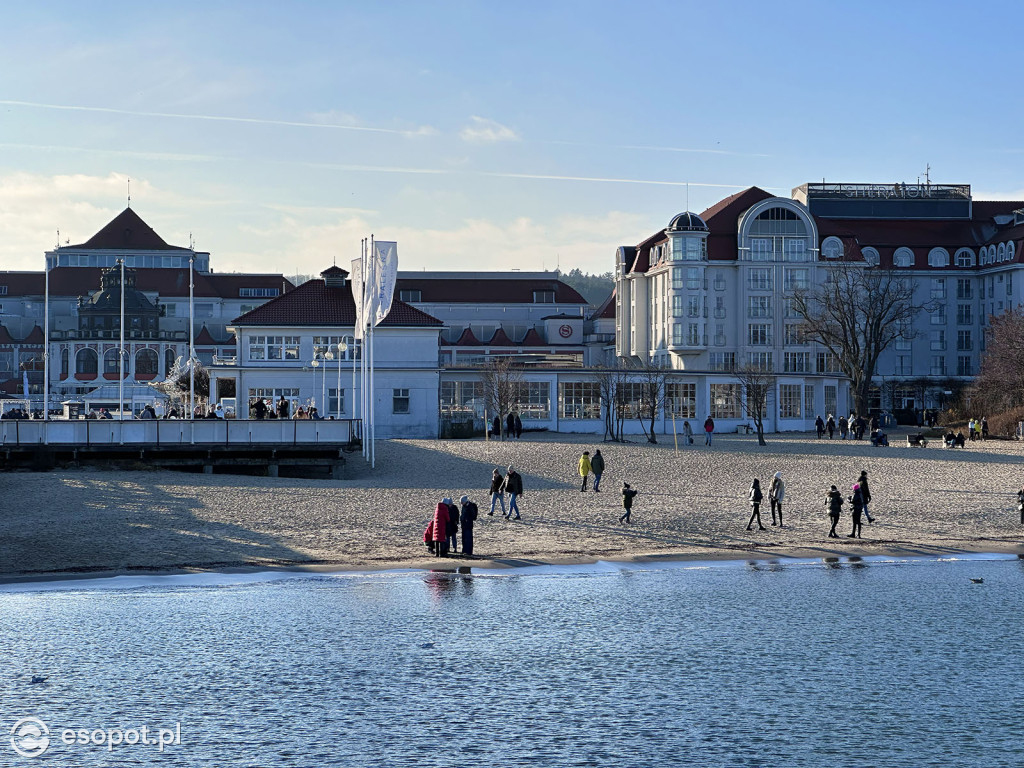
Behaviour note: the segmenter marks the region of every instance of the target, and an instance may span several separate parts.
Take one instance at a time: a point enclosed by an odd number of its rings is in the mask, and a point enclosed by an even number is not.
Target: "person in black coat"
[[[841,516],[841,510],[843,503],[842,494],[838,491],[836,486],[832,485],[827,495],[825,500],[831,525],[828,537],[835,538],[839,536],[836,532],[836,528]]]
[[[830,440],[833,439],[836,428],[836,424],[835,420],[831,414],[829,414],[826,423],[826,429],[828,433]]]
[[[874,522],[875,518],[871,515],[869,506],[872,497],[870,492],[866,470],[862,470],[857,482],[860,487],[863,504],[863,508],[864,514],[869,524]]]
[[[523,427],[521,419],[518,413],[515,416],[514,421],[515,439],[519,440],[523,431]]]
[[[468,496],[465,495],[460,498],[461,507],[460,520],[462,527],[462,535],[463,555],[469,556],[473,556],[473,532],[474,524],[478,516],[478,508],[476,504],[469,500]]]
[[[446,528],[446,541],[445,539],[446,550],[453,554],[457,553],[458,538],[457,538],[460,516],[459,510],[453,503],[451,498],[446,497],[441,501],[448,507],[448,516],[449,522]]]
[[[753,523],[756,519],[760,530],[766,530],[761,521],[760,514],[760,507],[763,497],[758,478],[754,478],[750,489],[748,498],[751,505],[752,511],[746,530],[750,531]]]
[[[633,498],[637,495],[638,491],[630,487],[629,483],[624,482],[622,490],[624,513],[619,519],[620,524],[624,523],[630,523],[631,509]]]
[[[495,438],[500,437],[501,427],[502,421],[500,415],[495,415],[492,424],[491,436]]]
[[[817,437],[817,439],[822,439],[825,429],[825,423],[819,414],[815,421],[815,426]]]
[[[505,421],[506,429],[506,435],[510,437],[514,437],[515,433],[515,415],[510,412],[507,416]]]
[[[852,489],[853,493],[849,500],[852,506],[852,531],[848,538],[860,538],[862,526],[861,517],[864,506],[862,491],[859,483],[853,485]]]

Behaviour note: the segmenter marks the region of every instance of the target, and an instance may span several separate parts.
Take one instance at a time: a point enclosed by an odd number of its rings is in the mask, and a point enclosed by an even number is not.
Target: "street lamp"
[[[338,353],[338,381],[336,393],[336,419],[341,420],[341,377],[342,359],[348,348],[348,343],[342,341],[333,345],[329,345],[324,355],[327,360],[334,359],[334,354],[330,349],[337,349]],[[323,375],[326,377],[326,367]]]

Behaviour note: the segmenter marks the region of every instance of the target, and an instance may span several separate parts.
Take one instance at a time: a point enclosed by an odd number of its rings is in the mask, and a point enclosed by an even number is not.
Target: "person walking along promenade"
[[[706,445],[711,447],[712,443],[712,437],[714,430],[715,425],[713,420],[711,416],[709,415],[704,424],[704,428],[706,436]]]
[[[504,497],[504,479],[498,468],[495,468],[492,473],[490,489],[491,499],[490,511],[488,512],[488,516],[493,516],[496,503],[500,502],[503,517],[506,513]]]
[[[521,519],[520,512],[517,504],[517,500],[523,493],[522,477],[514,470],[513,465],[509,464],[503,484],[503,488],[510,494],[509,507],[506,519],[511,520],[514,511],[516,520]]]
[[[600,449],[597,449],[591,459],[591,470],[594,475],[594,479],[593,488],[594,492],[600,492],[599,485],[605,466],[604,458],[601,453]]]

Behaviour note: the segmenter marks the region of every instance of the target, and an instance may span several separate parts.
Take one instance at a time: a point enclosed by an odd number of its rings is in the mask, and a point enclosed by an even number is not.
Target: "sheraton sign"
[[[807,199],[848,199],[909,200],[918,199],[941,200],[970,200],[970,185],[914,184],[899,183],[891,184],[865,184],[823,183],[821,184],[807,184],[802,187]]]

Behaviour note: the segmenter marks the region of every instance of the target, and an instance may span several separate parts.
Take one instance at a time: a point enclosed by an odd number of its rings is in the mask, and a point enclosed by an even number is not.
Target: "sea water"
[[[1,587],[0,765],[99,766],[765,766],[1015,766],[1023,764],[1024,563],[1015,559],[840,560],[631,566],[616,564],[507,571],[365,574],[244,581],[225,576],[170,579],[135,588],[91,582]],[[22,718],[37,718],[48,730],[49,745],[40,759],[19,756],[7,736]],[[168,743],[143,745],[140,728]]]

